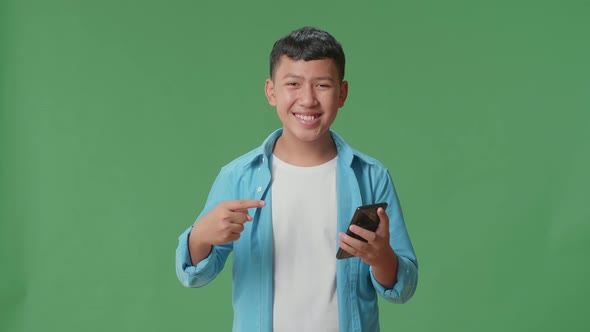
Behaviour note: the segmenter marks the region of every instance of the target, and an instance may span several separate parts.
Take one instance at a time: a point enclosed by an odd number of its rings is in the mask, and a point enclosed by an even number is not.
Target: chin
[[[315,129],[311,129],[300,131],[298,131],[293,133],[296,139],[300,141],[308,143],[312,143],[320,140],[326,136],[327,135],[329,135],[329,129],[323,129],[317,128]]]

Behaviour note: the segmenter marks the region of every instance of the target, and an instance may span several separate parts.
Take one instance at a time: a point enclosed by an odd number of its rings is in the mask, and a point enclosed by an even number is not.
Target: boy
[[[417,261],[405,227],[397,196],[387,169],[376,160],[352,149],[330,128],[347,97],[348,84],[344,79],[345,58],[340,44],[327,32],[313,28],[301,28],[275,42],[270,59],[270,79],[266,80],[265,93],[270,105],[275,107],[283,127],[270,135],[260,147],[238,158],[223,168],[214,183],[204,209],[195,223],[180,236],[176,256],[176,269],[179,280],[186,287],[206,286],[222,269],[229,254],[233,250],[233,281],[234,331],[379,331],[377,294],[392,302],[404,303],[413,295],[417,282]],[[387,201],[387,210],[378,209],[380,224],[375,233],[352,225],[349,229],[369,242],[363,242],[345,234],[357,206]],[[335,256],[338,246],[357,257],[337,260]]]

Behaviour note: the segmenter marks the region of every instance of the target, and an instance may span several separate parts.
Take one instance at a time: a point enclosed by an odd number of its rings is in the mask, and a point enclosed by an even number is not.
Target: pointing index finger
[[[228,201],[227,203],[227,207],[229,210],[236,211],[245,211],[250,208],[260,208],[264,206],[265,202],[261,200],[257,200],[245,199],[244,200],[240,200]]]

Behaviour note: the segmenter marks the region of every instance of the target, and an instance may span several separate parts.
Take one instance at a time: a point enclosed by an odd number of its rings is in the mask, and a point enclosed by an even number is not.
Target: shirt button
[[[258,187],[257,190],[259,192],[263,191],[262,190],[262,187]]]

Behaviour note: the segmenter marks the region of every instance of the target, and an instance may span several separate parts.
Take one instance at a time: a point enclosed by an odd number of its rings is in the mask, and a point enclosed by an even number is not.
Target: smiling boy
[[[377,295],[395,303],[404,303],[413,295],[417,284],[417,260],[405,226],[396,192],[388,171],[380,162],[351,148],[330,128],[347,97],[349,84],[344,79],[345,58],[340,44],[327,32],[313,28],[301,28],[276,41],[270,56],[270,77],[265,84],[265,93],[270,105],[275,107],[283,128],[272,133],[260,146],[223,167],[212,188],[204,208],[197,221],[180,236],[176,256],[176,269],[179,280],[187,287],[201,287],[214,279],[223,268],[229,253],[233,251],[233,281],[234,331],[379,331]],[[350,230],[369,241],[364,243],[345,234],[356,206],[387,201],[387,210],[378,209],[380,224],[375,233],[352,225]],[[337,261],[338,246],[357,257]]]

